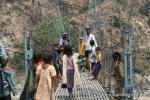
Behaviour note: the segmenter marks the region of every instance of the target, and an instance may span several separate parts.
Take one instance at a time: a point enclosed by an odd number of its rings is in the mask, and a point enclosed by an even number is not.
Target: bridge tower
[[[133,69],[134,69],[133,65],[133,61],[132,48],[132,33],[131,28],[128,28],[127,31],[128,43],[126,47],[125,48],[124,53],[124,57],[125,71],[125,88],[126,100],[133,100],[133,73],[134,73]]]

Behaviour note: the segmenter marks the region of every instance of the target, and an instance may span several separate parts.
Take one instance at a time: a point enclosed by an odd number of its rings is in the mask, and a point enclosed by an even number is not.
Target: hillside
[[[77,40],[80,35],[83,34],[84,30],[84,26],[86,23],[90,23],[93,27],[93,33],[97,34],[97,39],[99,44],[105,47],[109,47],[113,46],[119,42],[124,34],[125,28],[130,27],[132,28],[133,40],[133,46],[136,50],[141,49],[149,48],[150,46],[150,27],[149,23],[150,19],[148,14],[150,7],[149,9],[150,1],[148,0],[133,0],[132,2],[128,2],[128,3],[123,0],[95,0],[95,2],[91,2],[91,0],[87,1],[88,0],[76,0],[76,2],[73,0],[62,0],[56,3],[55,4],[53,0],[48,4],[48,0],[43,0],[37,1],[36,0],[34,6],[31,0],[18,1],[16,0],[5,0],[5,2],[1,3],[0,10],[0,35],[1,41],[3,41],[7,48],[11,56],[13,57],[14,52],[20,50],[23,46],[22,42],[23,40],[23,36],[24,32],[32,32],[33,29],[40,16],[44,16],[48,14],[49,12],[61,17],[66,17],[68,18],[70,23],[73,27],[76,32],[77,36],[75,40],[72,36],[71,39],[75,46],[76,45],[78,40]],[[64,28],[64,25],[62,21],[58,21],[56,25],[56,27],[60,27],[58,24],[63,24],[60,26]],[[131,16],[130,21],[128,21],[129,17],[130,14]],[[120,48],[120,46],[119,46],[115,48]]]
[[[2,0],[2,3],[0,3],[0,40],[4,43],[10,58],[11,65],[16,67],[13,67],[18,74],[21,75],[23,68],[23,58],[24,60],[23,53],[24,55],[23,48],[23,40],[24,32],[32,32],[40,22],[40,19],[45,20],[45,26],[50,24],[47,21],[48,17],[47,16],[52,14],[61,18],[54,22],[56,28],[60,27],[61,31],[63,30],[69,32],[75,32],[70,36],[73,45],[78,46],[78,37],[84,34],[84,25],[87,23],[92,25],[93,32],[96,36],[98,43],[101,47],[105,49],[109,49],[113,47],[113,50],[118,50],[123,51],[123,44],[127,43],[126,29],[131,27],[133,38],[133,46],[135,62],[136,79],[137,87],[139,87],[140,83],[143,82],[146,84],[144,77],[150,82],[149,75],[150,77],[150,0]],[[126,40],[123,42],[120,43],[122,44],[115,46],[120,42],[123,37]],[[68,20],[69,24],[66,22],[65,18]],[[52,26],[46,26],[50,29]],[[59,36],[62,34],[60,33],[57,35]]]
[[[129,4],[127,4],[122,0],[107,0],[103,1],[103,0],[96,1],[99,5],[93,3],[93,4],[85,0],[76,0],[76,2],[73,1],[75,0],[64,0],[59,2],[59,9],[55,9],[59,12],[56,13],[61,13],[61,17],[66,16],[69,18],[71,24],[76,27],[76,31],[80,34],[84,31],[84,26],[87,21],[85,20],[97,21],[97,23],[94,22],[93,29],[97,34],[103,34],[103,32],[105,37],[108,34],[113,34],[113,36],[117,36],[119,37],[122,32],[124,27],[128,26],[132,26],[135,45],[139,45],[137,46],[141,48],[149,47],[149,29],[150,31],[149,22],[150,19],[148,14],[147,16],[147,13],[149,10],[148,6],[149,4],[148,0],[136,0],[136,2],[129,2]],[[1,3],[0,14],[0,19],[1,17],[0,24],[1,28],[0,29],[0,37],[4,39],[3,40],[7,39],[7,41],[18,42],[22,41],[22,37],[24,32],[29,30],[32,31],[35,24],[40,14],[44,15],[50,11],[52,11],[54,7],[50,5],[47,7],[43,6],[49,1],[45,0],[42,0],[45,2],[39,1],[35,1],[35,5],[32,4],[31,0],[20,1],[14,0],[10,2],[10,0],[7,0],[3,3]],[[132,6],[132,9],[130,22],[128,22],[129,15],[131,6]],[[112,20],[117,22],[115,23],[119,25],[114,27],[112,24]],[[8,37],[12,34],[13,35],[12,37]],[[12,42],[8,42],[6,43],[10,43]],[[128,6],[127,8],[125,7]],[[98,32],[96,31],[99,30]],[[15,41],[12,40],[14,39]],[[108,45],[110,44],[109,42]],[[10,45],[12,44],[7,44]]]

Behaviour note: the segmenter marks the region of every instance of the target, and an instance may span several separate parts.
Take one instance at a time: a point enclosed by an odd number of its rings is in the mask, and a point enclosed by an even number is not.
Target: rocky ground
[[[147,98],[150,98],[150,75],[146,76],[147,77],[143,76],[146,78],[144,78],[137,74],[135,74],[135,81],[134,94],[135,98],[140,97],[141,99],[140,100],[142,100],[142,99],[143,98],[145,97],[145,99],[143,99],[144,100]]]

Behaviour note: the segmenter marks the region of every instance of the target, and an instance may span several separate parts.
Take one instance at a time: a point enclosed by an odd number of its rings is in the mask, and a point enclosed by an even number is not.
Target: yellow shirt
[[[79,55],[85,55],[86,44],[87,43],[83,42],[80,44]]]
[[[40,79],[38,85],[36,94],[35,99],[36,100],[53,100],[52,97],[53,99],[52,87],[53,89],[52,85],[52,82],[51,77],[52,77],[56,76],[56,72],[54,66],[50,65],[49,66],[47,69],[43,69],[42,66],[43,65],[39,65],[37,68],[36,75],[39,75],[40,77]]]
[[[103,54],[99,53],[97,54],[96,55],[96,63],[101,62],[101,59],[102,55]]]

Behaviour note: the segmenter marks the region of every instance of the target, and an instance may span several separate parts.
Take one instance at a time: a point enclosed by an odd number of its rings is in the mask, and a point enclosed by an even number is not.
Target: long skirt
[[[74,86],[74,69],[67,69],[67,87],[68,89],[72,89]]]

